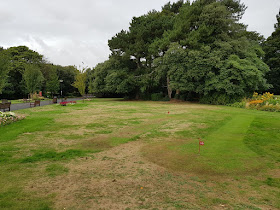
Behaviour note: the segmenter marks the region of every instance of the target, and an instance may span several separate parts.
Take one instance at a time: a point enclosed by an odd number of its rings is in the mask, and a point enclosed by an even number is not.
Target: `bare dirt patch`
[[[29,184],[28,189],[34,191],[44,194],[56,193],[56,197],[55,208],[60,209],[67,209],[71,208],[80,209],[120,209],[142,207],[155,208],[160,206],[164,208],[174,208],[174,202],[178,200],[179,195],[181,205],[188,205],[195,197],[189,193],[185,195],[181,192],[191,190],[190,186],[174,184],[174,179],[178,179],[175,174],[171,174],[163,168],[147,161],[140,155],[139,150],[144,144],[140,142],[131,142],[100,153],[96,154],[94,159],[84,158],[77,161],[73,161],[66,166],[70,169],[69,174],[60,176],[54,178],[46,177],[41,178]]]

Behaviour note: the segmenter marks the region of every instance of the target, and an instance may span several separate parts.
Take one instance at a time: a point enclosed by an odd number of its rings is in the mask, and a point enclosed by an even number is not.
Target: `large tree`
[[[26,64],[25,66],[25,70],[23,74],[23,77],[25,82],[26,88],[29,94],[31,95],[33,94],[41,88],[43,80],[44,80],[42,72],[40,70],[39,66],[35,64]]]
[[[9,67],[8,64],[9,64],[7,56],[5,54],[4,50],[1,50],[0,53],[0,94],[1,94],[3,89],[6,85],[7,83]]]
[[[9,60],[9,70],[7,84],[3,91],[3,95],[10,98],[18,98],[23,97],[26,95],[25,88],[25,82],[23,78],[23,74],[25,70],[25,65],[28,64],[35,64],[33,63],[39,64],[44,62],[43,60],[43,56],[25,46],[19,46],[17,47],[11,47],[6,50],[5,50]]]
[[[61,85],[63,92],[64,95],[71,95],[75,94],[76,96],[77,89],[72,85],[75,81],[75,77],[78,72],[77,68],[74,66],[65,66],[55,65],[54,68],[56,69],[58,76],[59,80],[63,80],[63,83],[62,81]]]
[[[247,31],[246,26],[239,22],[247,7],[238,0],[196,0],[191,3],[190,1],[179,1],[173,4],[169,3],[162,7],[162,11],[152,11],[145,15],[133,18],[128,31],[121,31],[109,41],[109,46],[112,53],[110,59],[102,64],[97,65],[95,69],[93,86],[95,91],[117,93],[121,93],[132,96],[146,95],[163,92],[168,94],[170,98],[174,96],[173,92],[194,95],[201,98],[206,103],[227,103],[231,101],[226,99],[238,99],[257,91],[263,91],[269,87],[263,76],[268,72],[269,68],[262,60],[264,55],[260,45],[264,38],[257,33]]]
[[[265,77],[269,80],[267,81],[273,85],[273,87],[269,90],[272,92],[276,94],[280,94],[280,43],[280,10],[276,17],[277,18],[277,22],[274,26],[275,30],[269,38],[265,41],[264,46],[263,48],[266,54],[265,55],[265,61],[270,68],[270,72]]]
[[[162,79],[166,78],[167,88],[176,89],[177,93],[181,91],[188,93],[193,92],[201,96],[204,102],[211,103],[227,103],[234,99],[241,98],[252,93],[256,90],[263,90],[268,88],[264,75],[269,69],[262,61],[263,53],[256,38],[248,38],[250,33],[246,33],[246,27],[238,22],[244,12],[246,7],[238,1],[232,0],[224,0],[220,1],[210,0],[197,0],[191,4],[187,3],[181,8],[180,13],[176,16],[174,27],[168,34],[169,41],[177,41],[176,45],[171,45],[164,55],[161,62],[157,61],[155,64],[158,70],[163,69],[165,71],[159,71]],[[162,63],[163,68],[158,64]],[[166,71],[165,75],[161,74]]]
[[[49,92],[50,92],[51,96],[52,96],[58,92],[59,90],[59,81],[56,68],[54,66],[50,66],[49,70],[48,68],[48,73],[46,79],[46,91]]]
[[[175,17],[179,11],[183,4],[183,1],[179,1],[172,4],[168,3],[163,7],[161,12],[154,10],[145,15],[133,18],[128,31],[122,31],[112,38],[109,42],[109,46],[112,53],[110,60],[114,60],[118,59],[121,64],[114,67],[114,71],[107,78],[108,85],[107,88],[110,91],[114,89],[127,95],[138,98],[141,93],[146,94],[150,94],[155,91],[155,85],[152,78],[153,72],[153,60],[161,55],[162,51],[159,47],[165,48],[163,43],[159,41],[162,39],[165,32],[172,29],[173,27]],[[121,77],[126,79],[117,87],[115,82],[113,81],[114,77],[118,81]],[[98,70],[95,74],[99,74]],[[127,88],[125,84],[128,84]],[[95,78],[101,80],[101,79]]]
[[[83,69],[82,71],[78,71],[75,77],[75,82],[73,84],[74,87],[77,88],[81,96],[85,95],[86,86],[87,76],[87,72]]]

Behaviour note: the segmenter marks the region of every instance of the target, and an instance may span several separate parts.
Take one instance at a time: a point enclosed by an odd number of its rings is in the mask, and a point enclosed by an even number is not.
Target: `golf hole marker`
[[[202,141],[199,137],[199,155],[200,153],[200,146],[204,146],[204,141]]]

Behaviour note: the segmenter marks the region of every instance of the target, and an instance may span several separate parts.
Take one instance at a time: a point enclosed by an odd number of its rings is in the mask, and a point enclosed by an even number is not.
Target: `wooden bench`
[[[0,103],[0,110],[3,110],[5,112],[7,108],[10,112],[10,110],[11,102],[7,102],[5,103]]]
[[[57,103],[57,98],[53,98],[52,101],[52,103]]]
[[[2,104],[8,103],[8,100],[6,99],[2,99]]]
[[[30,103],[30,107],[33,107],[31,106],[36,107],[37,105],[40,106],[40,100],[35,100],[35,101]]]
[[[24,103],[29,102],[32,100],[30,99],[23,98],[23,101]]]

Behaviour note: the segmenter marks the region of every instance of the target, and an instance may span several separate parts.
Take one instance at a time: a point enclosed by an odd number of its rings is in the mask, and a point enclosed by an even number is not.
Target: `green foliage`
[[[276,98],[270,99],[269,98],[268,103],[274,105],[280,104],[280,98],[278,97],[274,97]]]
[[[25,71],[26,65],[38,64],[42,64],[44,62],[43,60],[43,56],[25,46],[20,46],[16,47],[12,47],[5,50],[4,50],[10,62],[9,65],[9,70],[7,84],[3,91],[3,96],[9,96],[6,98],[19,98],[26,94],[26,84],[23,75]]]
[[[79,71],[76,76],[75,78],[75,82],[73,84],[74,87],[78,89],[78,90],[81,95],[81,96],[85,95],[86,86],[87,74],[85,71],[79,72],[81,71]]]
[[[94,80],[94,75],[95,69],[93,68],[91,69],[89,68],[86,70],[87,74],[87,78],[86,85],[87,89],[86,92],[93,94],[94,92],[93,82]]]
[[[231,104],[236,102],[241,101],[241,97],[229,97],[228,95],[224,94],[215,93],[211,95],[204,95],[200,100],[201,103],[210,104],[224,105]]]
[[[280,105],[276,105],[268,104],[269,105],[265,105],[258,107],[256,107],[258,110],[263,111],[278,112],[280,112]]]
[[[131,78],[126,69],[121,69],[117,70],[113,70],[106,76],[105,80],[106,84],[106,88],[107,92],[114,93],[124,93],[126,94],[131,92],[132,89],[133,91],[133,78]]]
[[[151,100],[154,101],[161,101],[164,97],[162,93],[153,93],[151,96]]]
[[[143,98],[149,98],[151,94],[159,92],[167,92],[169,97],[174,96],[173,91],[177,93],[174,97],[187,99],[189,94],[200,96],[202,101],[215,104],[225,104],[230,103],[252,94],[256,90],[262,91],[270,88],[263,76],[269,71],[269,67],[262,61],[264,54],[259,44],[263,42],[263,37],[257,33],[246,31],[246,26],[239,22],[246,9],[245,5],[235,0],[209,1],[198,0],[191,2],[179,1],[173,4],[169,3],[163,6],[161,11],[152,11],[145,15],[133,18],[128,31],[122,31],[108,41],[112,54],[109,60],[97,66],[94,78],[94,90],[104,93],[120,93],[138,98],[139,94]],[[179,96],[180,91],[186,96]]]
[[[116,56],[111,56],[109,60],[105,61],[104,63],[98,64],[95,68],[94,72],[93,91],[94,93],[105,94],[115,94],[113,93],[121,94],[130,95],[136,92],[136,88],[138,84],[137,80],[131,71],[130,73],[127,67],[125,67],[125,64],[130,64],[130,61],[125,58],[119,58],[119,57],[115,55]]]
[[[268,39],[264,42],[263,47],[265,54],[264,60],[268,66],[269,66],[271,71],[266,74],[266,78],[267,78],[269,83],[273,85],[273,87],[271,87],[270,92],[272,92],[276,94],[280,94],[280,82],[279,84],[280,76],[280,10],[277,16],[276,15],[277,21],[275,25],[275,30]]]
[[[9,68],[8,67],[8,59],[6,55],[5,55],[3,51],[4,50],[0,51],[0,94],[1,94],[3,89],[6,85],[7,81]]]
[[[43,75],[39,68],[36,64],[27,64],[25,67],[25,72],[24,70],[23,76],[28,93],[32,94],[36,92],[34,91],[40,90],[40,89],[42,85],[43,79],[44,81]]]
[[[245,108],[246,106],[246,102],[244,99],[244,101],[232,103],[233,104],[226,104],[229,106],[239,108]]]
[[[58,79],[63,81],[62,85],[63,95],[74,95],[77,90],[73,85],[73,84],[75,81],[75,76],[77,75],[78,71],[75,66],[66,66],[64,67],[59,65],[55,65],[54,67],[56,70],[58,75]]]
[[[46,83],[46,91],[51,93],[51,95],[52,95],[58,92],[59,90],[59,85],[60,85],[56,69],[54,68],[56,67],[52,67],[49,69],[48,76],[46,79],[47,80]]]

